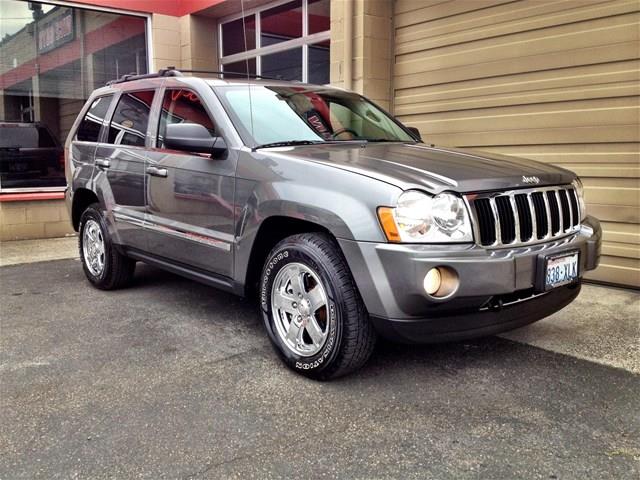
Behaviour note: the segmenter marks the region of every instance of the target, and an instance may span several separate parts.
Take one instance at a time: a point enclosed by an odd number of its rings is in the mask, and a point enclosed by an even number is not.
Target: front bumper
[[[539,256],[579,250],[580,274],[596,268],[599,261],[602,235],[599,220],[588,216],[578,233],[546,243],[516,248],[487,249],[476,245],[406,245],[338,240],[341,246],[367,308],[379,332],[384,336],[411,342],[439,341],[465,338],[495,333],[536,321],[557,311],[572,301],[579,292],[579,284],[560,288],[544,293],[536,290]],[[432,267],[448,267],[456,271],[460,282],[456,291],[445,299],[430,298],[423,290],[423,277]]]

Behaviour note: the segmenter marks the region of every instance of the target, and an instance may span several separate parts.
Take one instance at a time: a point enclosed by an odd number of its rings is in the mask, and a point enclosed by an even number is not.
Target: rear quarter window
[[[77,131],[75,139],[79,141],[98,142],[100,131],[113,96],[112,94],[95,99],[81,121]]]

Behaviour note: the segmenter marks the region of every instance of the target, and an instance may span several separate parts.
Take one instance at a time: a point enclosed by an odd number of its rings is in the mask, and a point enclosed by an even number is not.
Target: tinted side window
[[[139,91],[122,94],[119,100],[110,123],[108,137],[108,144],[124,145],[144,146],[150,111],[154,93],[153,89],[144,91]]]
[[[199,98],[195,93],[189,90],[179,89],[169,89],[165,91],[159,125],[157,145],[160,149],[164,147],[163,140],[167,123],[196,123],[205,126],[214,137],[215,135],[215,127]]]
[[[99,137],[100,130],[112,98],[112,94],[107,96],[100,97],[95,100],[85,115],[78,128],[76,135],[76,140],[92,142],[97,142]]]

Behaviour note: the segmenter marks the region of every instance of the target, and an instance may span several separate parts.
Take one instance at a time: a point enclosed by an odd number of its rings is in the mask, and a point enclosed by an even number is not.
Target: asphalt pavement
[[[114,292],[100,292],[87,284],[77,258],[0,267],[0,479],[126,478],[171,479],[208,478],[347,478],[640,479],[640,376],[638,372],[640,293],[587,285],[576,303],[547,320],[510,334],[512,339],[494,337],[468,342],[425,346],[379,345],[369,363],[358,373],[329,383],[312,382],[284,368],[272,350],[251,302],[140,264],[132,288]],[[615,327],[597,326],[597,308],[607,309],[599,317]],[[571,335],[582,323],[591,333]]]

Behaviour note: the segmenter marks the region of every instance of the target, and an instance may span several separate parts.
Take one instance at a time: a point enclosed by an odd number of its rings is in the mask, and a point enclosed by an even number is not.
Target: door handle
[[[102,168],[109,168],[110,166],[110,161],[105,159],[101,159],[97,158],[96,160],[95,158],[95,165]]]
[[[158,177],[167,177],[168,175],[168,170],[164,168],[159,168],[151,166],[146,169],[146,172],[150,175]]]

